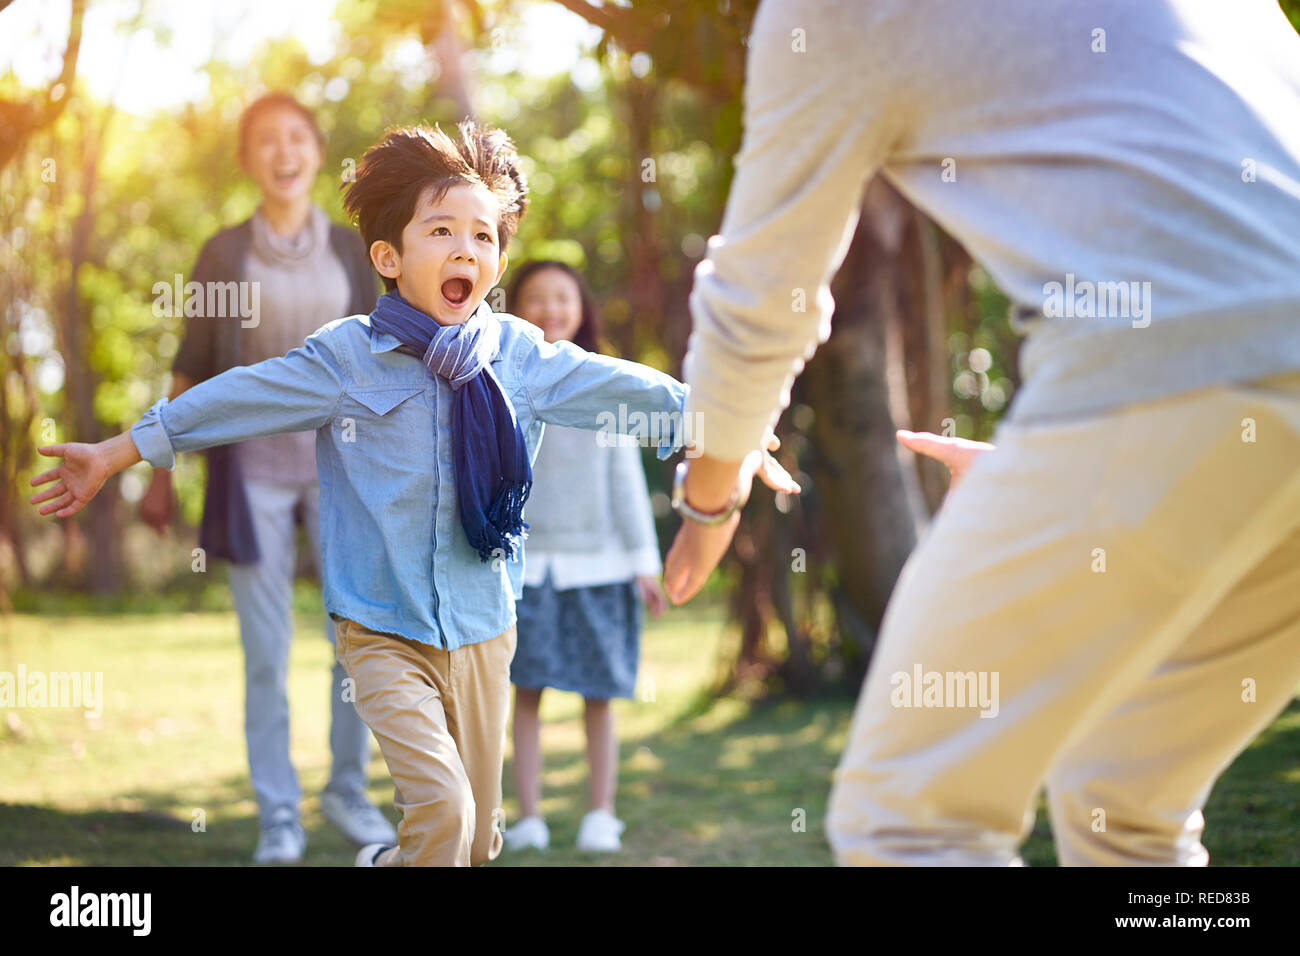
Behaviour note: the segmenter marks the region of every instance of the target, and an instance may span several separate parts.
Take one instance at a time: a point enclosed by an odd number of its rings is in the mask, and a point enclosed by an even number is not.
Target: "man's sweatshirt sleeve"
[[[724,460],[739,460],[755,448],[789,403],[791,384],[819,344],[829,337],[833,303],[829,283],[843,261],[856,227],[865,183],[880,166],[899,133],[898,109],[887,103],[896,82],[889,75],[890,28],[896,27],[898,3],[829,3],[765,0],[757,13],[749,39],[744,100],[744,135],[719,235],[710,238],[708,256],[698,264],[689,302],[694,326],[683,368],[690,391],[686,417],[700,424],[695,441],[702,452]]]

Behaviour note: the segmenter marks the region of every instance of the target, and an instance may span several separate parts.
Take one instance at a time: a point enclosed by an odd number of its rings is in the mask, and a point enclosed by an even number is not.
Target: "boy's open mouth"
[[[472,284],[467,278],[457,277],[445,281],[442,285],[441,290],[445,299],[453,306],[460,306],[466,302],[472,290]]]

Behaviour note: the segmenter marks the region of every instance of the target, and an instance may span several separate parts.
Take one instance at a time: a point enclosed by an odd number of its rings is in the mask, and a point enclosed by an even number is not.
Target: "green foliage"
[[[315,64],[293,38],[266,42],[243,67],[216,61],[205,66],[210,92],[204,103],[142,117],[113,111],[82,83],[75,89],[72,104],[55,126],[31,139],[24,155],[1,173],[3,227],[24,229],[25,247],[5,263],[29,278],[20,308],[31,314],[29,324],[50,331],[64,307],[70,250],[68,238],[87,201],[94,216],[77,287],[86,319],[87,363],[97,381],[93,409],[107,434],[129,425],[165,391],[185,320],[154,313],[154,285],[189,276],[204,240],[253,213],[258,193],[236,163],[236,131],[240,108],[265,89],[287,89],[313,108],[328,139],[325,160],[313,196],[331,216],[342,222],[340,176],[392,125],[431,121],[452,126],[460,117],[451,101],[439,97],[421,17],[360,0],[344,0],[337,12],[343,31],[333,57]],[[543,257],[564,259],[583,271],[602,303],[609,340],[631,356],[671,370],[677,358],[664,342],[659,317],[636,316],[627,289],[634,269],[627,239],[640,203],[657,203],[662,279],[676,284],[671,306],[683,322],[691,270],[720,215],[739,117],[721,118],[681,81],[662,80],[663,122],[651,135],[657,181],[642,182],[642,157],[632,144],[623,104],[633,77],[626,55],[613,48],[596,72],[600,82],[581,88],[563,74],[544,80],[481,70],[477,90],[481,121],[503,126],[518,143],[531,187],[531,207],[509,252],[513,263]],[[200,456],[181,456],[175,478],[183,517],[194,524],[200,513],[204,470]],[[57,421],[57,440],[77,440],[66,404],[66,392],[56,375],[41,393],[41,414]],[[103,150],[93,184],[83,165],[102,133]],[[40,182],[43,161],[54,162],[55,182]],[[134,497],[140,482],[128,480],[122,487]],[[717,145],[719,123],[732,127]]]
[[[1282,9],[1299,32],[1300,30],[1300,0],[1280,0]]]
[[[258,195],[235,161],[236,124],[242,106],[266,88],[288,89],[314,108],[328,139],[325,162],[313,196],[333,217],[342,220],[338,178],[389,125],[424,121],[454,124],[458,110],[441,93],[427,43],[443,7],[434,3],[342,0],[335,15],[341,30],[337,47],[325,61],[314,63],[296,39],[280,38],[261,45],[246,64],[207,63],[207,101],[142,117],[115,112],[93,90],[78,82],[67,110],[0,173],[0,268],[5,276],[7,323],[0,330],[7,356],[24,352],[43,386],[33,430],[52,418],[58,440],[77,439],[59,380],[52,319],[65,311],[72,232],[86,202],[91,203],[92,226],[76,291],[84,309],[88,368],[97,381],[93,410],[107,433],[129,424],[166,390],[184,319],[153,314],[153,285],[190,273],[204,240],[251,214]],[[675,372],[689,326],[686,302],[694,267],[720,221],[740,134],[740,74],[744,37],[755,4],[733,1],[723,13],[715,2],[672,0],[650,8],[620,7],[620,36],[606,36],[587,65],[596,81],[579,84],[564,74],[541,80],[491,68],[494,46],[528,44],[513,2],[476,6],[478,119],[505,127],[519,145],[531,187],[531,208],[508,252],[513,263],[541,257],[562,259],[583,271],[602,304],[608,339],[617,352]],[[988,438],[1015,383],[1015,339],[1007,327],[1005,298],[975,269],[970,284],[972,315],[952,318],[951,365],[958,433]],[[182,456],[176,480],[183,516],[196,523],[201,508],[202,464],[198,456]],[[11,74],[0,78],[0,96],[21,101],[30,95]],[[665,490],[660,463],[647,459],[652,487]],[[1283,10],[1300,27],[1300,0],[1282,0]],[[651,116],[650,128],[638,133],[634,103]],[[6,360],[6,396],[20,388]],[[92,183],[86,161],[103,144]],[[32,529],[37,523],[25,510],[19,519]],[[126,481],[122,488],[136,494],[139,482]],[[22,479],[42,466],[33,459]]]

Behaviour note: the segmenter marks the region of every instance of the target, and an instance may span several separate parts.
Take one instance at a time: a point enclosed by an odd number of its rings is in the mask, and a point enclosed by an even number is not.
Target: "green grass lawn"
[[[0,708],[0,865],[246,865],[257,839],[256,807],[248,782],[242,726],[242,656],[232,612],[51,617],[16,615],[0,622],[0,671],[102,671],[104,699],[98,719],[68,708]],[[586,772],[579,697],[551,692],[543,699],[544,807],[551,828],[552,850],[505,853],[492,865],[827,865],[833,861],[821,827],[831,775],[845,741],[852,701],[829,700],[750,707],[736,700],[710,700],[703,692],[716,674],[725,635],[720,610],[688,606],[647,625],[637,700],[615,703],[622,747],[618,814],[628,823],[623,853],[611,858],[573,850],[578,822],[586,809]],[[1300,778],[1300,706],[1298,701],[1263,735],[1218,784],[1207,809],[1207,842],[1214,864],[1300,864],[1295,790]],[[327,777],[328,671],[330,648],[315,617],[300,613],[290,669],[293,756],[302,781],[309,865],[351,865],[354,849],[320,817],[317,796]],[[1055,859],[1042,806],[1024,857],[1033,865],[1051,865]],[[386,769],[375,747],[370,795],[395,821]],[[509,761],[504,773],[508,819],[517,816]],[[801,833],[793,825],[800,811],[807,825]]]

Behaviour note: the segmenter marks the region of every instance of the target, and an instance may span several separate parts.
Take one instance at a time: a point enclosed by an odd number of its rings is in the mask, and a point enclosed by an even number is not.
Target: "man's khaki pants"
[[[379,854],[375,866],[476,866],[495,858],[501,850],[502,769],[509,704],[509,668],[517,644],[514,626],[496,638],[449,651],[389,634],[372,631],[350,620],[336,621],[336,647],[339,660],[355,684],[357,710],[378,741],[396,788],[395,804],[402,813],[398,847]]]
[[[1202,809],[1217,778],[1290,701],[1300,679],[1300,373],[1209,389],[1062,424],[999,427],[996,451],[980,457],[945,502],[898,580],[833,787],[827,821],[829,838],[840,864],[1017,865],[1020,845],[1032,827],[1039,788],[1046,785],[1058,858],[1063,865],[1205,865]],[[985,699],[970,700],[982,678]]]

